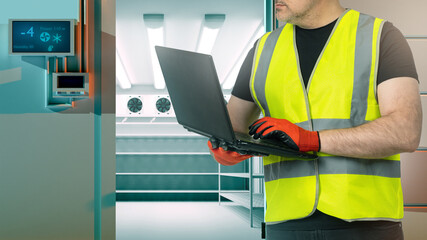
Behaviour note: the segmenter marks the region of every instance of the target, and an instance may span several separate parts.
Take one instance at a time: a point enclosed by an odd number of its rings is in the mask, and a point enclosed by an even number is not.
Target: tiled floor
[[[217,202],[117,202],[116,207],[116,232],[117,240],[218,240],[261,240],[261,228],[250,228],[249,219],[248,214],[243,213],[242,209],[231,206],[226,203],[219,206]]]
[[[242,240],[261,240],[261,228],[250,228],[249,223],[248,210],[241,207],[237,207],[223,202],[220,207],[217,202],[116,202],[116,232],[117,240]],[[427,221],[426,209],[422,209],[419,211],[412,210],[405,211],[405,217],[403,221],[403,226],[406,240],[416,240],[427,239],[427,229],[425,225]],[[259,219],[255,225],[259,226]]]

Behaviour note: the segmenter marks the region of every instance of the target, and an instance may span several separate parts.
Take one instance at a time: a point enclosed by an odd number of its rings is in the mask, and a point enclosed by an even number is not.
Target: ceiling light
[[[116,78],[119,84],[122,89],[127,89],[131,88],[131,85],[128,75],[118,52],[118,50],[116,50]]]
[[[211,54],[214,45],[218,36],[220,29],[222,26],[225,20],[225,14],[205,14],[205,17],[203,22],[199,37],[196,51],[200,53],[209,54]]]
[[[151,59],[153,71],[154,81],[154,87],[157,89],[165,89],[165,83],[158,59],[155,53],[155,46],[164,46],[164,14],[144,14],[143,16],[144,20],[147,30],[149,41]]]

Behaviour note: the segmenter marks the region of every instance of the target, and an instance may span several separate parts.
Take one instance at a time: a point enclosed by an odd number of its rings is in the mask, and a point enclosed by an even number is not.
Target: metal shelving
[[[217,182],[219,176],[216,162],[211,158],[206,145],[207,139],[197,135],[157,135],[156,136],[146,135],[142,136],[122,135],[117,136],[116,152],[117,160],[117,188],[116,192],[119,200],[132,200],[163,201],[165,196],[170,200],[205,200],[210,201],[214,200],[219,193]]]
[[[245,178],[250,178],[250,174],[248,173],[221,173],[221,176],[238,177]],[[252,178],[262,178],[265,176],[262,174],[254,174],[253,173]]]
[[[227,168],[226,172],[221,172],[221,166],[211,158],[206,145],[207,139],[196,134],[184,131],[181,126],[175,123],[163,122],[155,123],[151,120],[144,119],[140,122],[131,118],[132,122],[127,122],[122,120],[117,122],[118,127],[116,148],[117,162],[117,188],[118,200],[162,201],[166,198],[173,201],[178,200],[188,201],[197,200],[215,201],[217,198],[221,205],[221,196],[233,202],[236,207],[240,206],[248,210],[250,218],[250,226],[254,227],[254,219],[258,221],[263,219],[264,198],[261,186],[261,193],[254,191],[254,183],[263,182],[263,173],[254,172],[252,167],[253,159],[238,164]]]
[[[236,203],[249,209],[250,208],[263,208],[264,206],[264,198],[263,194],[253,194],[252,199],[253,197],[253,202],[251,207],[251,201],[250,192],[225,192],[223,191],[220,195]]]
[[[253,168],[253,158],[248,159],[248,165],[249,167],[248,172],[242,173],[221,173],[221,168],[219,165],[219,202],[221,205],[221,196],[237,204],[249,209],[250,225],[254,228],[254,215],[255,209],[264,209],[264,195],[261,190],[261,193],[254,193],[254,179],[258,179],[263,180],[264,176],[262,173],[254,173]],[[221,177],[245,178],[249,180],[249,190],[231,191],[227,191],[221,190]],[[262,217],[257,217],[257,219],[263,219],[263,215]]]
[[[154,176],[158,175],[162,176],[167,175],[176,175],[180,176],[185,175],[183,176],[190,175],[200,175],[202,176],[207,175],[211,175],[216,176],[219,174],[217,173],[116,173],[116,175],[127,176],[143,175],[144,176]]]
[[[218,190],[116,190],[116,193],[218,193]]]

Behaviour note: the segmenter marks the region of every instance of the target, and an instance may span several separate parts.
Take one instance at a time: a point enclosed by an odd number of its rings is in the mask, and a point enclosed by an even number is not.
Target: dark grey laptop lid
[[[212,57],[208,55],[170,48],[157,46],[155,47],[166,84],[178,122],[190,131],[193,131],[208,137],[214,137],[231,143],[235,141],[235,137],[228,114]]]

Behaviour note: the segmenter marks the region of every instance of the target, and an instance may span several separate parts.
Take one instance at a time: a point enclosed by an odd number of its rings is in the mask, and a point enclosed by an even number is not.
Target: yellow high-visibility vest
[[[288,120],[307,130],[318,131],[328,129],[348,128],[358,126],[381,117],[376,96],[376,85],[380,38],[384,21],[352,10],[346,10],[338,20],[315,66],[306,89],[302,79],[295,37],[295,26],[289,23],[273,32],[265,34],[258,42],[255,53],[250,87],[253,98],[262,111],[263,115]],[[266,210],[265,221],[269,224],[308,217],[317,209],[327,214],[347,221],[366,220],[381,220],[400,221],[403,217],[403,201],[400,177],[400,156],[396,155],[381,159],[363,159],[335,156],[318,153],[319,158],[315,160],[296,160],[275,156],[264,157],[264,165],[266,200]]]

